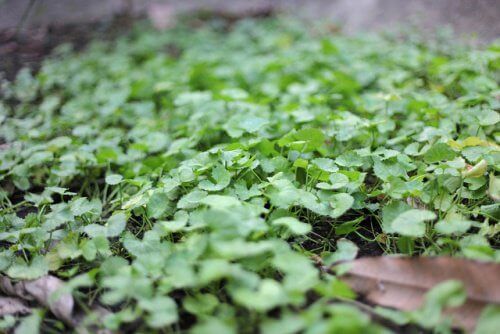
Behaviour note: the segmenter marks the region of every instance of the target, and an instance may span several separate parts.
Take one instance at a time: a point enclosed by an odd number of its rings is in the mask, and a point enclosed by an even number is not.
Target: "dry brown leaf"
[[[44,306],[49,308],[55,316],[69,325],[74,326],[73,310],[74,306],[74,301],[72,295],[68,293],[63,293],[55,298],[50,296],[63,286],[63,281],[54,276],[47,275],[35,280],[27,281],[22,281],[14,284],[7,276],[0,276],[0,290],[6,294],[11,296],[15,296],[28,301],[35,301]]]
[[[27,281],[23,281],[15,283],[7,277],[0,275],[0,291],[7,295],[13,296],[18,298],[6,298],[13,301],[12,303],[16,300],[24,305],[23,300],[33,303],[37,303],[48,308],[56,317],[75,329],[76,332],[85,334],[90,333],[99,333],[104,334],[111,333],[111,331],[104,329],[95,328],[95,323],[86,323],[84,320],[86,314],[80,310],[74,310],[74,300],[71,294],[67,293],[63,293],[57,294],[56,291],[63,287],[64,282],[55,276],[47,275],[35,280]],[[90,307],[99,322],[110,313],[104,308],[96,304]],[[26,309],[21,309],[21,304],[11,304],[15,307],[18,307],[19,313],[24,312],[28,313],[32,310],[26,306]],[[0,312],[3,310],[1,300],[5,297],[0,297]],[[8,310],[6,305],[5,309]]]
[[[0,290],[6,294],[11,295],[16,295],[16,292],[14,286],[9,278],[5,276],[0,276]]]
[[[18,298],[6,297],[0,297],[0,317],[3,317],[7,315],[24,314],[30,313],[32,311],[31,310],[22,300]]]
[[[175,15],[174,8],[170,4],[166,3],[153,3],[148,6],[147,13],[148,17],[152,24],[155,29],[161,30],[165,30],[172,27],[175,22]]]
[[[359,259],[351,262],[349,271],[343,278],[353,289],[371,303],[403,310],[414,310],[422,306],[425,293],[439,283],[449,280],[460,280],[464,286],[467,294],[467,300],[465,304],[458,308],[446,310],[454,319],[456,324],[470,330],[474,328],[482,308],[487,304],[500,304],[500,264],[486,263],[463,259],[446,257],[421,257],[415,258],[393,257],[372,257]]]
[[[74,301],[72,295],[68,293],[63,293],[56,298],[51,296],[59,289],[63,287],[63,281],[54,276],[47,275],[38,279],[30,281],[21,282],[16,285],[19,286],[36,300],[40,304],[49,308],[54,315],[68,324],[73,325],[73,319],[72,315],[74,306]]]

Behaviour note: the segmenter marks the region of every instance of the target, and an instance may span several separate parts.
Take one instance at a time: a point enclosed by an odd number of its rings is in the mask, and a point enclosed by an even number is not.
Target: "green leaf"
[[[214,295],[210,294],[200,294],[202,293],[191,296],[184,299],[183,304],[184,308],[189,312],[193,314],[199,315],[210,314],[219,304],[219,300]]]
[[[459,281],[450,280],[441,283],[434,287],[425,295],[423,308],[417,312],[415,312],[416,317],[419,322],[428,326],[435,326],[439,321],[441,316],[441,312],[444,308],[453,307],[457,307],[463,304],[467,298],[463,284]]]
[[[235,193],[238,197],[240,200],[244,201],[257,196],[261,195],[261,193],[259,189],[257,184],[252,184],[251,188],[247,188],[246,184],[242,181],[241,181],[234,184],[234,189]]]
[[[162,231],[169,233],[177,232],[183,229],[187,224],[188,223],[189,215],[186,211],[181,210],[176,212],[174,216],[174,220],[170,221],[161,221],[156,223],[155,227],[160,227]]]
[[[127,216],[122,212],[120,212],[115,214],[109,218],[105,225],[91,224],[84,227],[84,232],[92,238],[98,237],[100,236],[108,238],[118,237],[125,229],[126,224],[127,220]]]
[[[114,214],[110,217],[105,225],[106,231],[106,237],[110,238],[111,237],[116,237],[120,235],[124,230],[126,225],[127,220],[127,216],[124,213],[120,212]]]
[[[394,201],[389,204],[383,207],[382,212],[382,228],[385,233],[395,233],[395,231],[392,227],[393,222],[398,216],[404,212],[412,208],[407,204],[403,202],[398,201]]]
[[[200,200],[200,203],[205,204],[213,208],[223,209],[226,208],[234,206],[240,206],[241,202],[236,198],[231,196],[219,195],[209,195],[204,198]]]
[[[205,318],[195,325],[190,331],[191,334],[204,334],[208,333],[227,334],[237,334],[236,326],[234,324],[225,322],[221,319],[211,317],[209,318]]]
[[[494,110],[483,108],[485,109],[482,109],[476,110],[476,116],[478,120],[480,125],[485,126],[489,126],[497,124],[500,120],[500,113]]]
[[[276,307],[287,303],[288,299],[281,285],[277,281],[269,279],[263,279],[256,290],[249,290],[242,288],[235,290],[232,294],[236,302],[248,308],[261,312],[266,312]]]
[[[99,215],[101,215],[100,214],[102,210],[102,204],[99,199],[94,198],[91,202],[87,198],[83,197],[81,197],[76,199],[71,202],[71,213],[75,216],[81,216],[87,213],[93,213]]]
[[[345,153],[344,153],[335,159],[335,163],[343,167],[359,167],[363,165],[363,161],[361,156],[358,153],[350,151]]]
[[[346,175],[338,173],[337,173],[330,175],[330,176],[329,180],[333,187],[333,189],[338,189],[344,187],[349,183],[349,179]]]
[[[461,235],[467,232],[471,226],[473,222],[463,218],[461,215],[452,213],[447,216],[446,219],[438,221],[435,225],[436,231],[442,234],[449,235]]]
[[[474,334],[484,334],[495,333],[500,327],[500,306],[490,305],[485,307],[482,311],[477,324]]]
[[[282,217],[273,221],[272,224],[276,226],[285,226],[292,234],[297,235],[305,235],[310,232],[312,228],[310,224],[303,223],[296,219],[297,218],[289,217]]]
[[[31,314],[23,318],[20,323],[15,329],[14,334],[36,334],[40,333],[40,328],[44,315],[44,311],[36,309]]]
[[[68,190],[67,188],[57,187],[46,187],[45,189],[50,192],[56,193],[62,195],[70,195],[68,196],[76,195],[76,193],[67,191]]]
[[[329,216],[333,218],[337,218],[341,216],[347,212],[352,206],[354,202],[354,198],[350,195],[346,193],[338,193],[340,194],[335,194],[330,197],[329,200],[329,204],[334,209],[330,211]]]
[[[139,307],[149,312],[146,318],[147,324],[153,328],[159,328],[167,326],[172,324],[178,321],[177,305],[174,300],[166,296],[157,296],[153,298],[144,298],[139,301]]]
[[[346,175],[339,173],[333,173],[335,174],[331,174],[329,178],[330,184],[330,188],[328,189],[332,189],[334,190],[342,188],[348,185],[349,181],[349,179]]]
[[[182,209],[191,209],[196,207],[200,205],[201,204],[201,200],[207,196],[207,192],[198,190],[199,189],[194,189],[194,190],[180,198],[178,202],[177,203],[177,208]]]
[[[317,184],[317,188],[330,190],[334,190],[342,188],[348,185],[349,183],[349,179],[345,174],[339,173],[335,173],[330,175],[329,179],[330,183],[319,183]]]
[[[343,261],[349,261],[355,259],[358,253],[359,248],[353,242],[346,239],[340,239],[336,242],[337,247],[336,251],[328,255],[325,260],[324,263],[329,266],[336,263]]]
[[[329,298],[329,299],[333,298],[338,299],[336,298],[347,299],[355,299],[356,295],[348,284],[339,279],[335,277],[330,277],[327,281],[317,285],[315,288],[316,292],[325,297]]]
[[[294,314],[286,314],[288,315],[283,315],[278,319],[267,319],[262,323],[261,330],[261,334],[291,334],[298,333],[303,330],[306,325],[305,319],[298,317]]]
[[[323,144],[325,140],[325,136],[321,130],[313,128],[307,128],[291,132],[277,142],[281,146],[288,146],[293,149],[298,151],[307,152],[313,151],[319,149]]]
[[[322,146],[325,140],[325,136],[321,130],[317,129],[309,128],[311,129],[303,129],[296,132],[294,136],[296,140],[302,140],[307,142],[306,152],[307,151],[309,151],[316,150]]]
[[[224,128],[229,135],[234,138],[238,138],[242,136],[245,132],[250,133],[256,133],[262,129],[269,124],[269,120],[265,118],[250,115],[242,114],[238,114],[231,117],[225,125]]]
[[[500,202],[500,177],[495,176],[492,172],[489,178],[489,186],[488,193],[491,198],[496,202]]]
[[[146,207],[148,216],[152,218],[158,218],[164,215],[167,211],[170,212],[173,210],[168,197],[166,193],[159,191],[161,192],[156,192],[150,197]]]
[[[106,184],[113,185],[119,184],[121,182],[123,178],[121,175],[117,174],[110,174],[105,177],[105,180]]]
[[[225,188],[229,185],[231,178],[231,174],[221,165],[216,165],[212,170],[212,177],[215,183],[208,180],[202,180],[199,184],[199,188],[203,190],[210,191],[219,191]]]
[[[23,280],[31,280],[36,279],[43,276],[47,274],[49,270],[48,261],[42,256],[36,256],[29,265],[23,262],[14,263],[10,266],[7,271],[7,275],[12,278]]]
[[[327,158],[316,158],[311,161],[314,165],[315,165],[322,170],[326,172],[330,172],[330,173],[338,171],[339,168],[336,165],[334,160]]]
[[[428,163],[434,163],[442,161],[446,161],[453,160],[457,155],[451,147],[444,143],[436,143],[429,149],[425,152],[424,157],[424,161]]]
[[[436,218],[436,214],[427,210],[411,209],[401,213],[392,221],[391,225],[391,229],[395,232],[405,236],[416,237],[424,237],[426,229],[425,221],[433,220]]]

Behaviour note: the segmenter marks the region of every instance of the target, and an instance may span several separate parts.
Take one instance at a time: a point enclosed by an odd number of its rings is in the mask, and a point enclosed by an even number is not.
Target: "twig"
[[[16,27],[15,33],[16,39],[17,39],[20,32],[29,15],[37,0],[30,0],[30,1],[23,13],[23,14]]]

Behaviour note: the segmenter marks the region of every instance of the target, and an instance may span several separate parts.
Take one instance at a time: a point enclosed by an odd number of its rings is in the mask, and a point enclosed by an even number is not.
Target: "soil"
[[[76,24],[49,26],[45,28],[31,29],[18,32],[14,29],[0,31],[0,75],[9,80],[14,79],[16,74],[21,68],[26,67],[30,68],[36,72],[44,58],[51,54],[53,49],[62,44],[70,43],[76,51],[82,50],[91,39],[112,40],[130,30],[134,20],[128,16],[121,15],[113,18],[113,19],[96,23]]]

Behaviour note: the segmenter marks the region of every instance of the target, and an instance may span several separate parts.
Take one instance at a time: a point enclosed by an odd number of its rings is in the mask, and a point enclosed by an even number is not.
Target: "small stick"
[[[37,0],[30,0],[30,1],[23,13],[22,17],[21,18],[16,27],[15,33],[16,39],[17,39],[20,32],[29,15]]]

